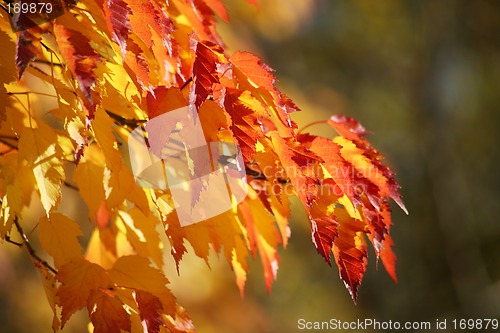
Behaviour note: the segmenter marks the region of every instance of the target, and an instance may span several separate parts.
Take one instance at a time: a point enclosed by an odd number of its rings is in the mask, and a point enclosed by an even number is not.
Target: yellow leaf
[[[140,255],[152,258],[158,267],[163,267],[163,246],[156,228],[160,221],[152,214],[144,215],[138,208],[134,207],[128,212],[119,212],[119,216],[123,222],[126,229],[127,238],[132,245],[137,250]]]
[[[0,237],[3,237],[9,233],[15,216],[22,217],[23,208],[29,205],[33,191],[34,191],[33,185],[35,181],[33,173],[31,169],[25,161],[18,163],[18,156],[17,152],[13,152],[1,157],[0,160],[0,172],[2,176],[2,181],[5,187],[1,191],[5,194],[2,203],[2,221],[0,221]]]
[[[86,249],[85,259],[91,262],[99,265],[106,269],[110,269],[116,261],[117,259],[116,253],[114,253],[107,249],[105,243],[101,239],[100,231],[99,228],[95,228],[93,231]]]
[[[371,181],[374,184],[379,187],[383,195],[390,195],[390,193],[387,184],[387,179],[379,169],[375,166],[372,163],[368,157],[364,155],[364,151],[356,146],[353,142],[340,136],[338,136],[333,139],[334,142],[338,144],[342,147],[340,151],[343,158],[354,166],[356,170],[364,177]]]
[[[10,99],[4,86],[4,84],[8,83],[16,79],[17,73],[14,58],[15,60],[15,45],[10,38],[6,33],[0,30],[0,45],[2,45],[2,52],[0,52],[0,71],[3,75],[0,75],[0,122],[1,122],[5,119],[6,106],[10,104]]]
[[[42,217],[39,221],[39,237],[42,248],[54,258],[54,263],[57,269],[74,258],[82,258],[82,248],[78,240],[78,237],[83,235],[77,223],[71,219],[60,213],[52,213],[50,217],[46,216]]]
[[[135,204],[142,212],[149,212],[149,203],[143,189],[136,184],[134,178],[128,169],[120,162],[120,167],[116,170],[111,168],[109,183],[109,187],[111,187],[111,193],[110,193],[106,204],[109,210],[122,204],[125,199],[126,199]]]
[[[105,155],[107,163],[107,167],[114,171],[118,171],[122,166],[122,158],[121,154],[117,148],[117,142],[113,132],[114,122],[102,108],[98,107],[95,113],[95,117],[93,121],[91,126],[94,132],[96,140],[101,147]]]
[[[69,318],[78,310],[86,306],[88,298],[93,290],[106,289],[113,287],[112,283],[106,274],[106,271],[100,266],[83,259],[76,259],[62,266],[59,270],[56,279],[63,284],[58,290],[56,294],[58,298],[58,305],[62,307],[61,320],[62,328]]]
[[[51,128],[46,125],[42,125],[37,128],[25,128],[20,138],[18,147],[20,160],[24,159],[29,163],[33,170],[38,187],[42,204],[48,214],[54,206],[58,203],[61,195],[61,183],[64,178],[64,170],[60,159],[61,155],[60,148],[56,145],[57,141],[57,135]]]
[[[56,280],[54,275],[48,271],[46,267],[42,265],[36,266],[39,270],[41,275],[44,288],[48,301],[52,310],[54,314],[52,327],[54,332],[59,331],[60,325],[60,321],[57,315],[56,302]]]
[[[162,272],[152,267],[148,259],[140,256],[125,256],[118,259],[111,270],[108,272],[109,276],[118,287],[127,288],[146,291],[158,297],[162,303],[162,304],[167,314],[175,314],[175,298],[166,286],[168,284],[168,280]]]
[[[78,165],[73,176],[73,179],[76,183],[79,189],[80,194],[87,205],[89,212],[88,211],[90,217],[94,217],[98,210],[101,202],[105,200],[105,191],[103,182],[104,172],[104,156],[102,150],[95,145],[91,145],[84,148],[83,156]]]

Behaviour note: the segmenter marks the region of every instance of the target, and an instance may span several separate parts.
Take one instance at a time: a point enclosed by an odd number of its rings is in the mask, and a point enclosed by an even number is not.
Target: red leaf
[[[229,23],[230,21],[225,7],[223,3],[219,0],[204,0],[207,5],[222,19],[226,22]]]
[[[170,111],[184,107],[188,105],[188,104],[179,88],[173,87],[168,88],[163,86],[158,86],[160,87],[156,87],[146,95],[148,116],[150,120],[160,115]]]
[[[94,327],[94,333],[120,333],[123,331],[130,332],[131,328],[131,322],[130,317],[126,310],[125,310],[121,301],[113,296],[105,292],[96,290],[92,290],[87,303],[87,307],[91,321]]]
[[[338,218],[343,221],[338,227],[338,235],[334,241],[333,252],[339,271],[340,276],[349,291],[354,302],[356,302],[358,290],[366,270],[367,262],[367,251],[363,235],[364,231],[364,223],[350,217],[344,209],[336,209],[335,213]]]
[[[35,59],[41,51],[41,43],[40,45],[41,38],[34,35],[28,30],[24,30],[19,33],[19,35],[16,46],[16,63],[18,71],[18,77],[21,78],[29,63]]]
[[[394,244],[392,237],[390,235],[386,235],[383,244],[382,250],[380,253],[380,257],[384,266],[386,270],[393,280],[397,283],[397,278],[395,266],[396,261],[396,257],[392,250],[392,247]]]
[[[249,90],[255,97],[262,101],[263,104],[270,106],[268,110],[274,121],[275,126],[278,127],[280,134],[284,137],[292,137],[295,135],[293,131],[296,125],[290,118],[288,113],[298,109],[289,98],[279,92],[279,91],[274,85],[276,79],[271,73],[272,69],[261,61],[259,57],[247,52],[236,52],[229,60],[234,66],[235,75],[238,80],[241,89]]]
[[[162,317],[163,307],[161,301],[155,296],[150,293],[145,291],[140,290],[136,292],[136,301],[138,306],[140,318],[146,333],[160,333],[160,326],[164,325],[164,321]]]
[[[229,60],[244,73],[253,84],[257,86],[262,87],[270,91],[278,90],[274,86],[276,79],[270,72],[274,70],[270,68],[270,67],[263,63],[260,58],[248,52],[236,52]]]
[[[54,34],[61,54],[68,67],[79,83],[80,89],[83,92],[90,102],[92,102],[91,89],[96,80],[96,75],[93,70],[97,68],[97,62],[101,60],[90,44],[89,39],[78,31],[70,29],[60,24],[54,24]],[[90,118],[94,117],[92,114]]]
[[[227,94],[224,100],[225,108],[232,120],[231,130],[237,140],[242,152],[245,161],[247,162],[252,161],[252,156],[256,151],[256,146],[258,139],[264,137],[264,135],[259,118],[259,111],[251,108],[247,105],[246,105],[233,94]]]
[[[382,193],[390,196],[400,207],[407,215],[408,212],[402,200],[398,190],[398,186],[394,178],[394,172],[380,162],[382,157],[369,143],[364,137],[368,133],[359,122],[354,119],[349,117],[336,115],[331,117],[328,122],[341,136],[353,142],[358,148],[363,150],[364,154],[383,176],[385,179],[385,184],[381,184],[380,182],[374,182],[380,189]]]
[[[128,16],[131,12],[130,8],[125,1],[121,0],[106,0],[104,7],[104,12],[106,20],[111,29],[113,33],[113,38],[120,46],[123,56],[125,55],[126,51],[128,35],[132,29]]]
[[[214,85],[220,83],[219,77],[217,73],[217,66],[224,60],[224,51],[220,46],[211,42],[198,42],[195,47],[195,60],[193,66],[193,84],[190,96],[190,103],[199,108],[202,103],[210,97],[213,96],[214,90]]]
[[[316,218],[312,215],[310,215],[309,218],[311,225],[312,240],[318,252],[327,262],[331,267],[331,259],[330,254],[334,241],[334,239],[337,235],[337,227],[338,223],[331,217],[325,215]]]
[[[341,146],[328,139],[307,134],[302,134],[296,137],[298,141],[304,144],[312,151],[323,158],[325,162],[323,165],[332,177],[333,180],[342,193],[333,192],[339,196],[343,193],[347,195],[350,200],[356,205],[362,203],[358,193],[356,193],[356,183],[354,178],[355,168],[343,158],[340,153]]]

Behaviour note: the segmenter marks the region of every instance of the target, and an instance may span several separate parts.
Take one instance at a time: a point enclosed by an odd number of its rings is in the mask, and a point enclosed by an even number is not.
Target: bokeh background
[[[372,250],[368,270],[359,294],[358,304],[354,305],[338,276],[338,269],[328,267],[314,249],[305,215],[296,201],[291,222],[292,236],[287,249],[282,252],[279,273],[270,295],[266,294],[260,262],[253,261],[244,299],[240,297],[231,271],[223,259],[213,258],[210,269],[199,259],[188,256],[180,268],[182,279],[172,274],[172,287],[179,300],[188,309],[200,333],[260,333],[299,332],[296,320],[325,321],[334,318],[345,321],[368,318],[389,321],[430,321],[459,318],[500,318],[500,111],[500,2],[495,0],[262,0],[259,10],[241,0],[226,0],[232,25],[221,23],[220,31],[230,51],[250,50],[265,60],[276,72],[280,88],[304,110],[293,117],[300,127],[335,114],[344,114],[357,118],[372,134],[369,139],[396,173],[406,205],[410,212],[408,217],[395,206],[393,234],[398,261],[399,284],[393,283],[382,267],[377,269]],[[0,252],[0,332],[50,332],[51,318],[39,278],[20,249],[2,245]],[[86,313],[82,312],[69,322],[65,332],[86,332]],[[334,135],[325,125],[311,128],[315,134]]]

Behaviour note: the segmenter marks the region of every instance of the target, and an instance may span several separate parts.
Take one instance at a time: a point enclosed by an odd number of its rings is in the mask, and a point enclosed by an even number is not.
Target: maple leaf
[[[62,285],[58,290],[56,294],[58,298],[58,305],[62,308],[61,317],[61,327],[63,327],[69,318],[78,310],[88,305],[88,300],[92,292],[101,289],[105,289],[112,288],[113,286],[104,269],[100,266],[83,259],[75,259],[60,267],[58,272],[56,278]]]
[[[46,125],[42,123],[38,128],[25,128],[19,141],[19,158],[24,159],[31,165],[38,187],[42,204],[46,212],[49,213],[59,200],[61,195],[61,182],[64,178],[64,170],[60,159],[62,152],[60,148],[57,144],[57,136],[54,131]]]
[[[41,245],[54,259],[54,261],[56,268],[60,267],[74,258],[82,257],[82,248],[77,238],[78,237],[83,235],[77,223],[61,213],[54,213],[49,216],[42,217],[39,221],[39,237]]]
[[[35,34],[32,34],[30,30],[24,30],[19,33],[19,37],[17,41],[16,59],[16,63],[18,70],[18,75],[20,79],[30,62],[34,60],[41,51],[41,46],[40,42],[41,38]]]
[[[158,297],[166,312],[173,315],[175,312],[175,298],[167,288],[168,280],[160,271],[152,267],[148,259],[138,256],[125,256],[118,259],[109,272],[109,276],[118,287],[146,291]]]
[[[122,52],[122,56],[125,56],[127,44],[128,35],[132,29],[128,15],[130,14],[131,10],[125,1],[121,0],[107,0],[104,4],[104,11],[105,17],[109,26],[110,26],[113,33],[113,39],[118,43],[120,47]]]
[[[91,321],[94,327],[93,333],[121,333],[122,331],[130,332],[131,328],[131,321],[127,312],[124,308],[121,301],[109,293],[98,290],[91,290],[90,294],[87,301],[87,307]]]
[[[378,186],[384,194],[388,194],[400,207],[407,215],[408,212],[402,201],[401,197],[398,191],[398,186],[394,178],[394,173],[380,162],[382,156],[369,144],[367,140],[363,138],[367,133],[364,127],[359,122],[352,118],[344,116],[333,116],[329,119],[328,123],[346,139],[352,141],[363,152],[358,155],[364,155],[371,160],[370,161],[374,166],[380,172],[371,172],[370,168],[361,171],[368,171],[368,178]]]
[[[101,60],[94,49],[90,46],[88,38],[78,31],[67,27],[61,24],[54,24],[54,33],[61,55],[67,64],[71,72],[76,78],[79,84],[79,87],[88,100],[90,105],[93,105],[93,101],[91,93],[91,88],[95,82],[97,77],[93,70],[97,68],[97,62]],[[93,107],[91,107],[89,117],[93,119]]]
[[[164,321],[162,316],[163,310],[163,306],[160,300],[155,296],[148,292],[140,290],[136,292],[136,299],[138,306],[140,316],[145,332],[150,333],[160,333],[160,326],[164,325]]]
[[[193,85],[191,89],[190,102],[198,108],[208,98],[214,94],[214,85],[219,84],[220,82],[218,72],[217,74],[218,65],[225,62],[224,52],[220,46],[210,42],[197,42],[195,48],[195,60],[193,66]]]
[[[105,199],[105,192],[104,185],[102,181],[105,169],[104,162],[105,158],[103,152],[94,145],[91,145],[83,148],[82,157],[73,175],[73,179],[78,186],[80,194],[86,203],[89,210],[89,216],[95,216],[101,204]]]
[[[344,222],[338,225],[338,236],[334,239],[333,253],[339,269],[340,277],[344,282],[354,301],[356,303],[358,290],[365,272],[367,263],[367,249],[363,238],[364,224],[360,221],[349,217],[348,213],[342,209],[336,209],[335,213],[338,218]]]

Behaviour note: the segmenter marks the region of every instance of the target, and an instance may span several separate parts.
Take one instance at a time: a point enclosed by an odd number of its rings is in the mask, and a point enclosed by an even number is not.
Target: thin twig
[[[33,261],[42,265],[52,272],[52,273],[57,274],[57,270],[55,269],[51,266],[44,260],[38,256],[36,252],[32,247],[27,236],[25,234],[18,220],[17,215],[14,219],[14,223],[17,229],[23,240],[23,244],[30,256]]]
[[[79,188],[75,185],[72,184],[67,181],[64,181],[64,185],[68,187],[69,188],[73,189],[77,191],[79,191]]]
[[[191,78],[190,76],[188,79],[180,88],[181,91],[189,85],[193,80],[192,76]]]
[[[104,110],[109,116],[115,120],[115,122],[122,126],[125,126],[134,128],[138,126],[140,124],[147,122],[146,120],[136,119],[128,119],[121,116],[108,110]]]
[[[4,144],[9,147],[16,150],[18,149],[18,147],[10,143],[4,139],[2,138],[0,138],[0,143]]]
[[[5,238],[5,240],[9,243],[13,244],[19,247],[22,247],[23,245],[23,243],[21,243],[11,240],[10,236],[7,235]]]

